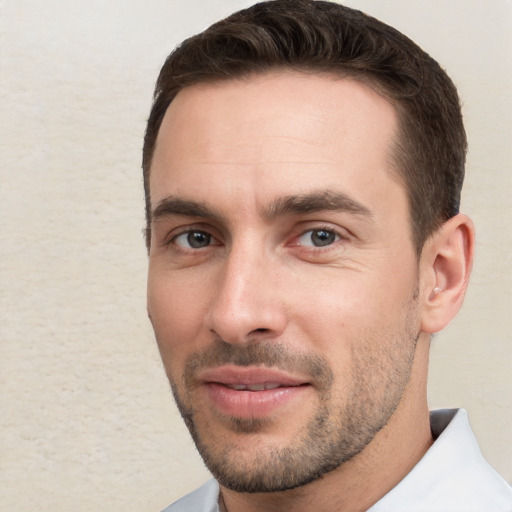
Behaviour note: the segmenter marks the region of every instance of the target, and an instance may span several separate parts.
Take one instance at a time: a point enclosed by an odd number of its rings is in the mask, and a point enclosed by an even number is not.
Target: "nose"
[[[283,289],[278,264],[270,258],[264,254],[257,254],[249,247],[241,247],[236,249],[232,249],[224,262],[216,282],[216,289],[208,312],[205,319],[206,327],[226,342],[233,344],[242,344],[257,339],[278,337],[285,329],[287,320],[283,300]]]

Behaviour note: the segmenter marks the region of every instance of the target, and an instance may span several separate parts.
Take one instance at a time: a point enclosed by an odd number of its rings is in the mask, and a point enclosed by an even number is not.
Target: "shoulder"
[[[218,503],[219,487],[217,482],[212,479],[207,482],[199,488],[188,494],[163,510],[162,512],[219,512]]]

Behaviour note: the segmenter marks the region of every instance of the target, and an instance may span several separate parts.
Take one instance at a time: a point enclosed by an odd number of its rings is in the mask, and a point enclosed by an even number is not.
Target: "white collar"
[[[484,459],[469,425],[466,411],[462,409],[434,411],[430,413],[431,430],[435,441],[424,456],[403,480],[372,507],[367,512],[415,512],[438,511],[461,512],[512,512],[512,490],[506,483]]]

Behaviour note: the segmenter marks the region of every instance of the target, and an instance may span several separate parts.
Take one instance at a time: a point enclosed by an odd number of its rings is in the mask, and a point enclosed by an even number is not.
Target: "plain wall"
[[[175,409],[145,312],[146,255],[142,236],[143,198],[140,170],[142,138],[156,76],[165,57],[180,40],[234,10],[251,4],[245,0],[89,0],[4,0],[0,2],[0,202],[1,206],[0,311],[0,511],[157,511],[209,477]],[[405,32],[439,60],[460,88],[470,145],[463,208],[476,222],[477,244],[473,278],[463,311],[447,330],[434,338],[429,389],[431,407],[465,406],[486,458],[512,482],[512,355],[511,347],[512,251],[511,92],[512,88],[511,51],[512,4],[511,0],[351,0],[347,3],[379,17]]]

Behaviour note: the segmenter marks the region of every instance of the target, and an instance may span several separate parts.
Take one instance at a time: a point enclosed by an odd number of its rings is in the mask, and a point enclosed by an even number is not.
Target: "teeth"
[[[250,391],[262,391],[266,389],[266,387],[264,384],[260,384],[258,385],[251,385],[247,386],[247,389]]]
[[[252,385],[236,384],[230,384],[226,386],[230,388],[236,390],[262,391],[266,390],[275,389],[281,386],[277,383],[267,383],[265,384],[256,384]]]
[[[265,390],[275,389],[279,387],[280,387],[280,385],[276,383],[267,383],[269,384],[265,384],[264,387]]]

